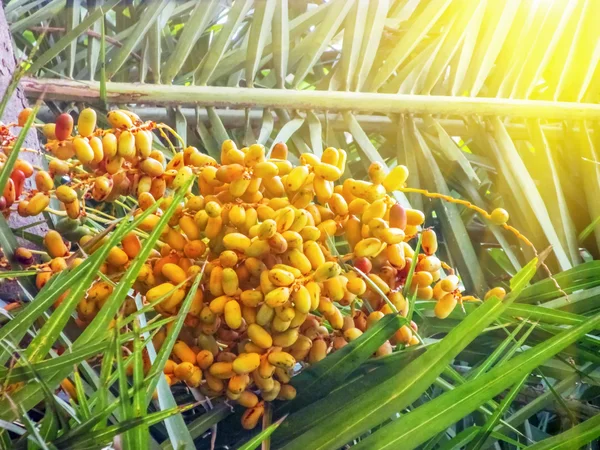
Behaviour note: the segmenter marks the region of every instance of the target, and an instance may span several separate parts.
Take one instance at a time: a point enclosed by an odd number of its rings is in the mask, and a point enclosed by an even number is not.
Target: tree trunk
[[[16,67],[16,62],[12,46],[11,34],[6,19],[2,5],[0,3],[0,92],[4,96]],[[29,105],[21,87],[19,87],[12,96],[0,120],[4,123],[16,122],[19,112]],[[4,281],[0,286],[0,306],[9,301],[22,298],[21,289],[15,281]],[[9,225],[14,229],[40,220],[40,216],[29,218],[23,218],[13,213],[9,220]],[[35,129],[29,133],[24,143],[24,147],[38,150],[41,148]],[[42,158],[40,154],[29,152],[21,152],[19,158],[26,160],[33,164],[38,166],[42,164]],[[43,235],[49,229],[45,226],[36,226],[27,230],[33,233]],[[35,187],[33,176],[26,181],[26,187],[31,188]],[[20,244],[30,247],[34,247],[31,243],[18,238]],[[18,127],[15,132],[19,131]]]

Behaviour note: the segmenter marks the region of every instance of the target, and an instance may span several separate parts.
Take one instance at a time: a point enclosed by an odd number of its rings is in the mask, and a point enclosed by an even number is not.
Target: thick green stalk
[[[360,111],[384,114],[398,113],[429,114],[457,116],[471,115],[490,116],[514,116],[530,118],[574,120],[600,120],[600,108],[599,104],[492,98],[439,96],[305,90],[260,89],[212,86],[187,86],[120,83],[108,82],[107,87],[107,101],[117,104],[136,103],[185,106],[195,105],[236,108],[257,107],[267,107],[297,110]],[[100,83],[57,79],[24,78],[21,83],[28,95],[40,94],[46,89],[46,100],[82,101],[88,103],[100,103]]]

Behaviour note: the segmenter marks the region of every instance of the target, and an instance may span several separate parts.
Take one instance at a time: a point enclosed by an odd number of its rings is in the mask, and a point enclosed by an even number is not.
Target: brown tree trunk
[[[2,5],[0,4],[0,94],[5,95],[6,90],[10,83],[16,67],[16,59],[13,51],[11,34],[6,19]],[[20,111],[29,105],[20,86],[12,96],[0,120],[4,123],[15,122]],[[20,287],[14,282],[5,280],[0,286],[0,307],[5,302],[22,298]],[[23,218],[13,213],[9,220],[9,225],[13,228],[21,227],[28,224],[39,221],[42,216],[30,218]],[[40,145],[36,131],[31,131],[25,140],[24,147],[40,150]],[[18,157],[38,166],[42,164],[42,157],[38,154],[30,152],[22,152]],[[33,233],[43,235],[49,229],[44,226],[37,226],[27,230]],[[26,187],[34,188],[34,181],[32,176],[26,183]],[[30,242],[18,239],[23,246],[34,247]],[[15,132],[19,131],[18,127]]]
[[[12,40],[11,35],[2,6],[0,3],[0,92],[4,94],[9,84],[16,67],[16,62],[12,46]],[[29,105],[24,95],[23,90],[19,87],[13,95],[7,107],[1,120],[5,123],[16,121],[18,115],[21,110]],[[36,133],[32,131],[28,136],[24,145],[28,148],[39,149],[39,142]],[[38,165],[41,159],[38,155],[31,153],[24,153],[20,158],[25,159]],[[34,180],[27,180],[31,183]]]

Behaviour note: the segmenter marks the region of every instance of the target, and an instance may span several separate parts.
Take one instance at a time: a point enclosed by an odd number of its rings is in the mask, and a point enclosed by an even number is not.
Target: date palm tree
[[[49,122],[57,113],[92,106],[100,112],[123,104],[144,119],[169,122],[187,143],[216,158],[222,141],[230,138],[242,144],[260,143],[269,148],[286,141],[293,159],[308,151],[320,155],[328,145],[349,151],[345,177],[364,179],[372,162],[380,162],[390,169],[402,163],[410,169],[409,190],[397,193],[397,201],[425,211],[429,225],[443,237],[440,254],[457,269],[467,293],[483,296],[490,287],[502,285],[512,290],[508,302],[468,305],[443,322],[432,316],[432,302],[416,301],[424,346],[377,359],[369,358],[385,339],[385,328],[297,376],[298,401],[270,412],[259,435],[239,428],[239,414],[223,402],[204,401],[185,413],[179,405],[195,401],[188,391],[170,391],[159,383],[158,399],[140,416],[107,386],[123,380],[122,365],[94,364],[94,355],[112,362],[116,337],[102,334],[93,348],[75,345],[63,356],[48,354],[15,375],[0,369],[0,378],[27,381],[32,386],[15,406],[8,398],[0,398],[0,444],[83,448],[102,445],[125,432],[125,447],[209,448],[213,445],[283,448],[333,449],[342,447],[403,449],[416,448],[579,448],[599,437],[597,347],[600,238],[600,168],[598,164],[600,104],[600,2],[587,0],[266,0],[130,1],[10,0],[3,5],[17,58],[21,60],[20,85],[29,99],[45,98],[38,117]],[[0,339],[17,348],[22,337],[37,332],[31,316],[46,324],[66,323],[68,318],[45,313],[47,293],[38,294],[27,317],[19,313],[0,329]],[[510,212],[512,224],[532,245],[460,205],[422,191],[453,197],[488,211],[501,206]],[[79,403],[67,405],[52,392],[75,363]],[[50,338],[70,348],[73,330],[56,325]],[[0,232],[8,236],[13,230],[0,216]],[[21,236],[39,243],[37,235],[21,229]],[[15,246],[12,239],[3,239],[3,249]],[[151,430],[149,441],[135,430]],[[553,278],[539,266],[543,259]],[[47,416],[38,416],[42,400]]]

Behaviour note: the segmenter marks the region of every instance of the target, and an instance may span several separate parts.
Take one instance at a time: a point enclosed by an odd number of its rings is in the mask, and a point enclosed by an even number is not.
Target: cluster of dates
[[[369,166],[369,181],[348,178],[340,182],[348,158],[344,150],[329,147],[319,156],[309,153],[300,155],[298,167],[288,161],[288,148],[280,142],[269,152],[259,143],[239,149],[232,140],[222,143],[220,162],[190,146],[167,158],[162,151],[153,149],[153,131],[162,125],[143,121],[129,111],[117,110],[108,113],[109,129],[96,128],[96,112],[87,108],[79,114],[76,133],[71,115],[65,114],[43,128],[49,159],[49,170],[38,170],[18,160],[0,205],[6,213],[14,203],[19,214],[32,217],[48,209],[51,197],[59,199],[64,220],[76,221],[85,215],[85,201],[110,202],[124,195],[135,197],[142,212],[159,201],[159,208],[111,250],[100,271],[111,279],[97,278],[77,307],[78,322],[85,327],[111,297],[114,285],[143,246],[143,235],[156,227],[162,211],[173,202],[173,192],[195,177],[195,182],[163,231],[159,242],[137,277],[134,287],[159,315],[176,316],[197,274],[205,272],[164,372],[170,385],[181,381],[211,397],[224,396],[247,408],[242,420],[244,428],[254,428],[263,413],[265,401],[294,399],[296,392],[289,380],[305,364],[314,364],[357,338],[386,314],[408,315],[409,305],[402,292],[414,294],[421,300],[436,299],[435,316],[445,319],[461,300],[459,280],[452,269],[435,256],[438,241],[433,229],[423,229],[424,213],[401,205],[389,194],[405,185],[409,171],[401,164],[390,171],[377,162]],[[39,266],[36,285],[41,288],[53,274],[83,260],[69,257],[76,243],[65,242],[58,231],[49,231],[44,241],[51,260]],[[417,324],[404,325],[375,352],[378,356],[390,354],[396,346],[418,345]],[[92,254],[104,241],[89,246],[92,235],[83,235],[77,243]],[[24,193],[21,180],[34,175],[37,189]],[[168,330],[166,325],[152,340],[159,349]],[[137,311],[132,297],[125,302],[125,314]],[[412,246],[421,233],[422,251],[417,254]],[[411,266],[416,267],[410,285],[405,287]],[[334,244],[348,250],[340,255]],[[493,294],[503,296],[498,287]],[[21,260],[29,257],[24,249]]]

